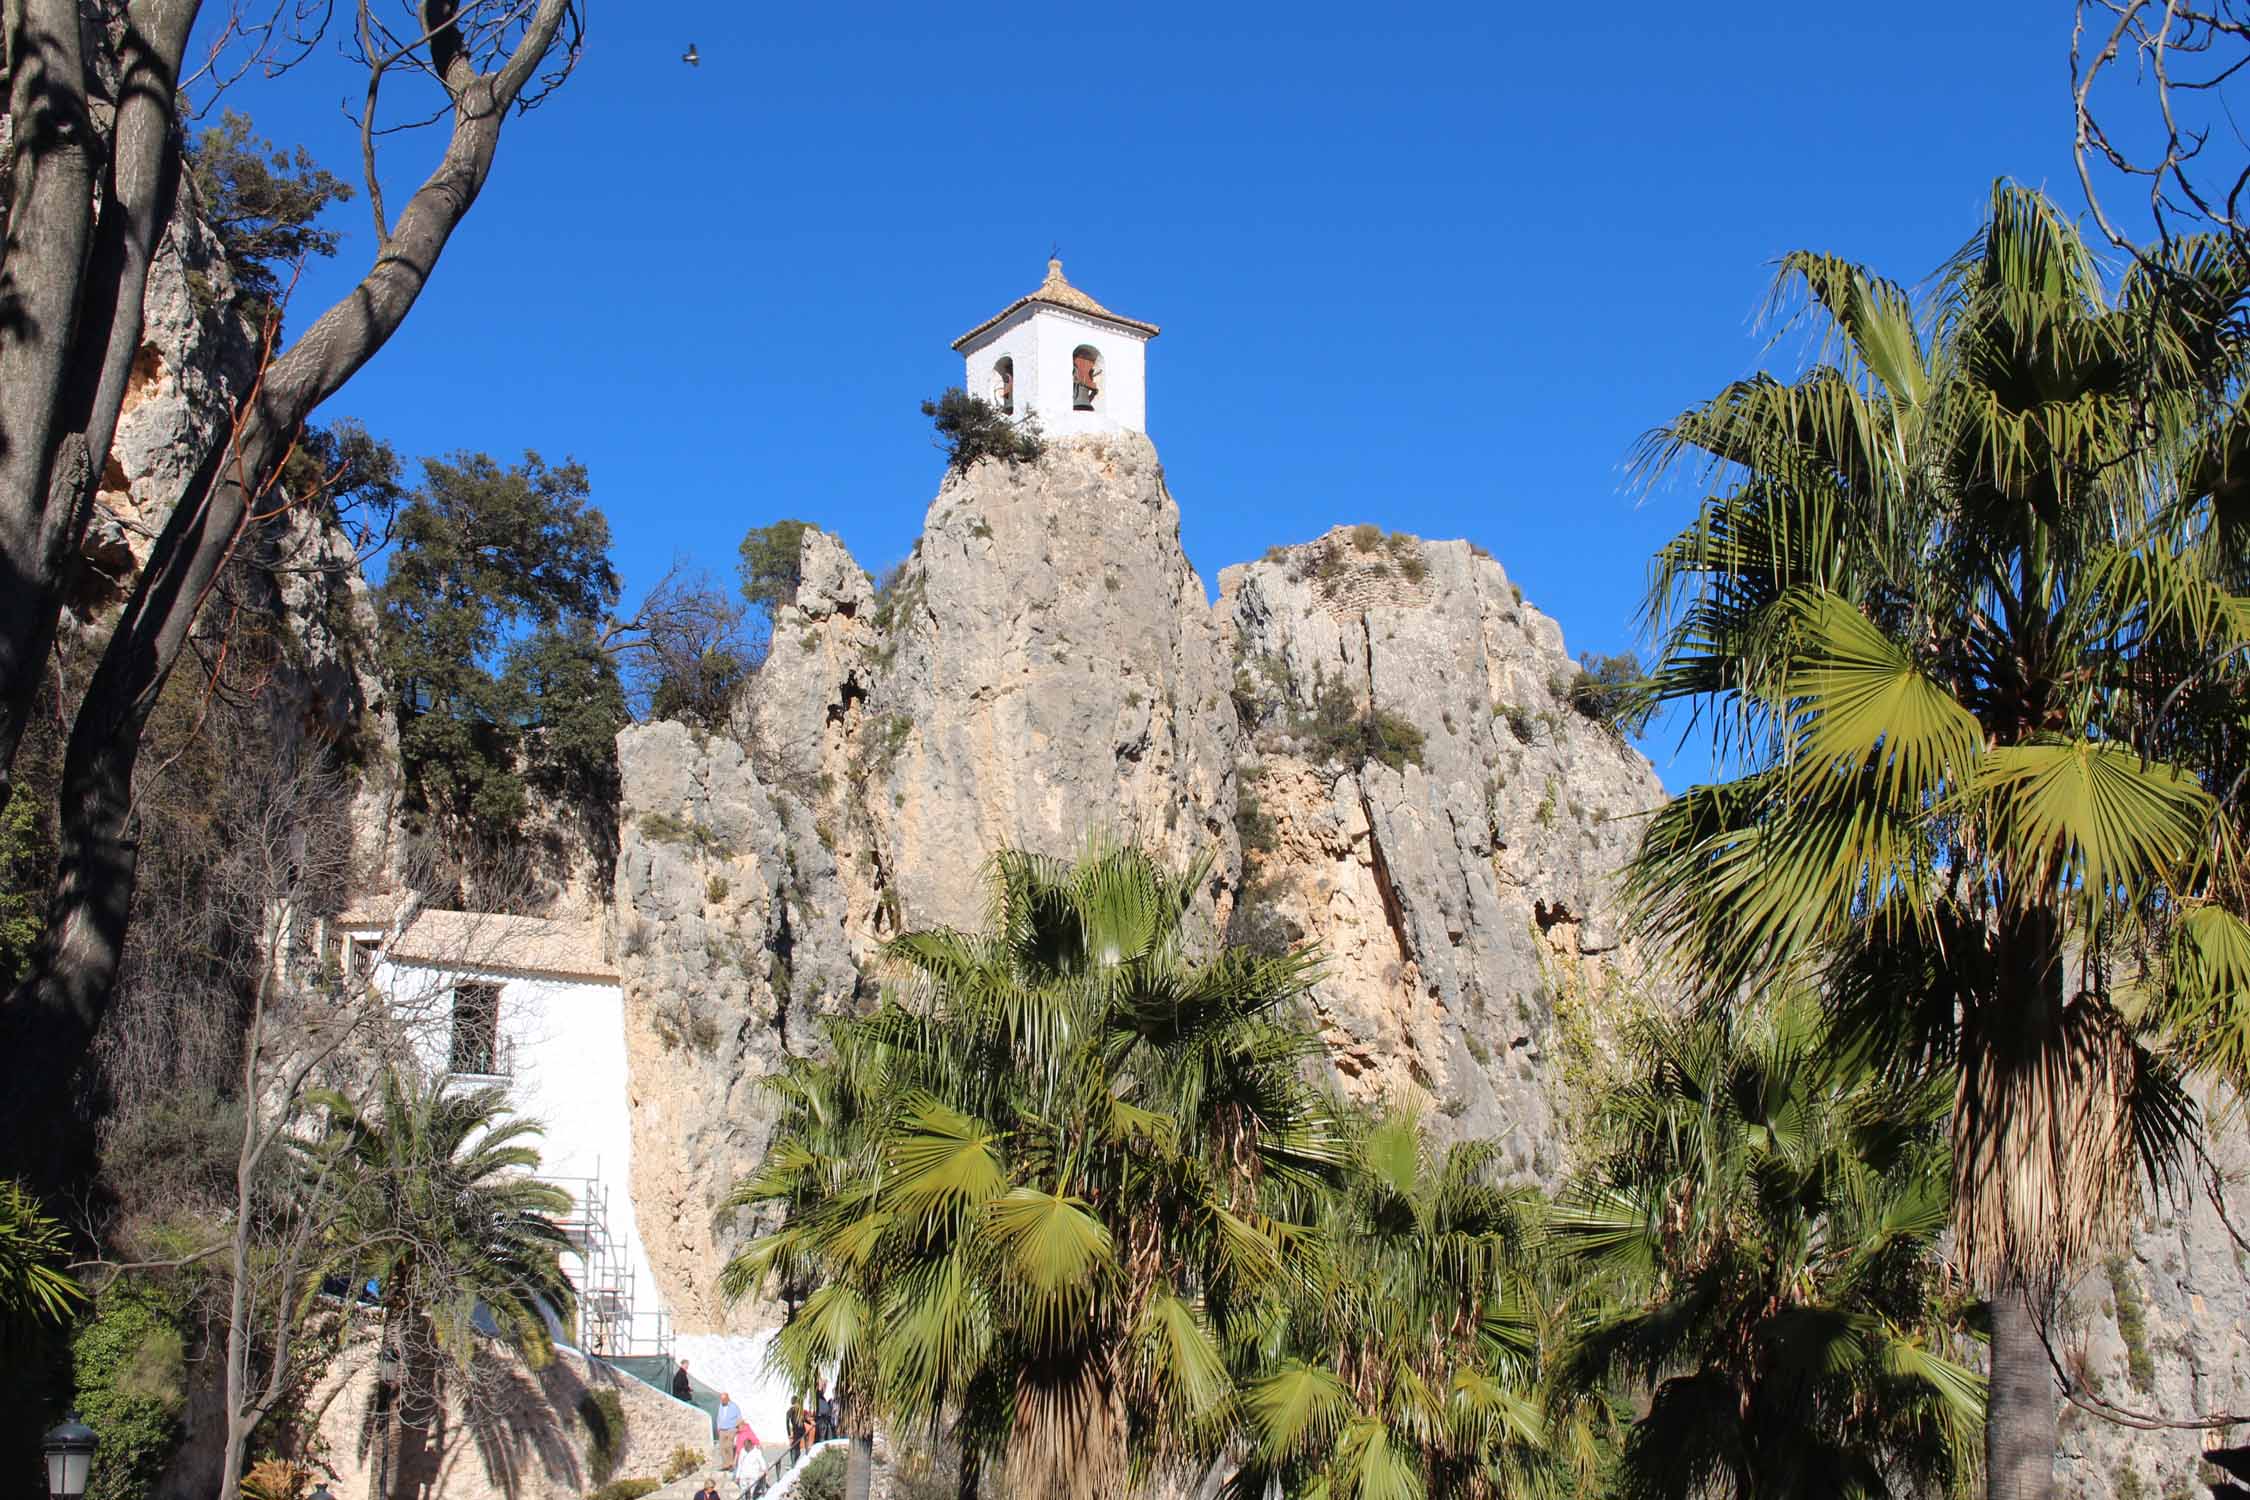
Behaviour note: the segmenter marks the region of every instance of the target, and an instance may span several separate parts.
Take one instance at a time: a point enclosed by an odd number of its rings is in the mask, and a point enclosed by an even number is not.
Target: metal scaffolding
[[[582,1352],[609,1357],[654,1356],[671,1357],[674,1333],[662,1306],[642,1308],[637,1303],[637,1279],[622,1234],[612,1229],[608,1186],[599,1175],[598,1164],[593,1177],[543,1176],[541,1180],[564,1191],[572,1206],[555,1220],[568,1239],[578,1267],[572,1278],[578,1294],[576,1341]]]

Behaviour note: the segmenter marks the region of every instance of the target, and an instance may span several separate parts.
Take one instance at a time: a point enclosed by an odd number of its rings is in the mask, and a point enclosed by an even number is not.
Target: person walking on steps
[[[719,1462],[731,1467],[737,1456],[735,1445],[737,1425],[743,1421],[743,1413],[737,1404],[733,1402],[730,1393],[722,1391],[719,1406],[715,1415],[714,1426]]]
[[[670,1387],[673,1396],[683,1402],[692,1402],[693,1387],[686,1361],[681,1361],[677,1366]]]
[[[793,1396],[786,1418],[786,1430],[792,1466],[801,1460],[807,1445],[810,1423],[800,1399]]]
[[[762,1447],[748,1421],[744,1419],[739,1421],[732,1438],[736,1446],[733,1473],[736,1485],[737,1500],[748,1500],[762,1488],[767,1474],[767,1464]]]

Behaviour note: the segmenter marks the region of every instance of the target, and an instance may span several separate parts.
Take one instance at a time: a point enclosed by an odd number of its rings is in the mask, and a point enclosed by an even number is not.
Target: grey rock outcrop
[[[220,243],[184,198],[157,244],[144,297],[142,343],[129,378],[112,447],[102,472],[81,553],[84,565],[76,601],[81,614],[95,614],[128,591],[152,544],[213,443],[222,437],[257,365],[258,349],[252,328],[228,311],[235,288]]]
[[[2150,1204],[2127,1249],[2083,1276],[2061,1301],[2053,1335],[2058,1360],[2091,1403],[2183,1423],[2215,1413],[2250,1413],[2250,1213],[2250,1145],[2244,1139],[2239,1118],[2212,1114],[2222,1124],[2210,1143],[2208,1161],[2190,1164],[2186,1180]],[[2208,1433],[2191,1429],[2147,1430],[2119,1425],[2066,1400],[2062,1407],[2057,1472],[2060,1493],[2090,1500],[2155,1500],[2159,1497],[2229,1495],[2229,1476],[2201,1460],[2205,1444],[2233,1445],[2250,1438],[2244,1426]]]
[[[1591,1047],[1615,998],[1637,975],[1619,937],[1613,878],[1636,840],[1637,820],[1664,795],[1648,763],[1613,731],[1570,709],[1564,698],[1576,670],[1555,623],[1523,602],[1499,565],[1462,542],[1425,542],[1360,526],[1222,572],[1220,612],[1238,664],[1235,698],[1250,739],[1242,830],[1251,845],[1247,895],[1285,939],[1313,941],[1330,959],[1313,997],[1339,1070],[1359,1093],[1442,1113],[1462,1132],[1501,1140],[1511,1166],[1547,1178],[1560,1164],[1556,1106],[1570,1049]]]
[[[722,1204],[735,1182],[758,1164],[774,1112],[762,1082],[791,1053],[812,1046],[814,1017],[857,996],[861,953],[845,938],[842,883],[817,814],[803,797],[761,778],[739,745],[670,722],[627,729],[618,740],[624,798],[616,875],[618,968],[623,982],[634,1130],[633,1193],[640,1232],[679,1327],[693,1333],[759,1326],[760,1308],[729,1308],[716,1291],[716,1271],[736,1242]]]
[[[1604,729],[1554,704],[1549,684],[1573,670],[1554,624],[1519,602],[1499,566],[1459,543],[1406,542],[1417,578],[1382,588],[1370,560],[1334,537],[1227,574],[1216,609],[1179,546],[1177,510],[1150,442],[1136,435],[1058,443],[1039,464],[985,463],[944,480],[914,554],[879,591],[831,536],[806,530],[795,601],[780,609],[738,741],[660,723],[620,737],[623,798],[616,915],[635,1087],[636,1195],[644,1237],[686,1331],[758,1326],[758,1310],[724,1307],[714,1275],[742,1232],[723,1199],[761,1153],[773,1106],[759,1080],[817,1041],[817,1016],[872,1000],[883,940],[912,926],[977,924],[984,914],[983,858],[1006,843],[1066,856],[1092,838],[1132,839],[1176,862],[1213,855],[1207,923],[1262,923],[1331,955],[1315,998],[1332,1058],[1353,1087],[1505,1139],[1519,1168],[1553,1173],[1563,1028],[1586,1018],[1628,976],[1607,884],[1632,840],[1630,820],[1662,795],[1646,763]],[[1419,763],[1362,762],[1302,731],[1337,685],[1421,735]],[[1313,577],[1303,560],[1342,549],[1334,577]]]

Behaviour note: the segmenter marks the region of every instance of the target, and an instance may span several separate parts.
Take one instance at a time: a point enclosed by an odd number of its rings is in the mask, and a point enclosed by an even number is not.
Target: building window
[[[453,987],[449,1068],[452,1073],[492,1076],[500,1072],[498,1020],[500,986],[487,983],[462,983]]]
[[[1101,373],[1100,355],[1092,346],[1081,345],[1074,350],[1072,358],[1073,406],[1076,411],[1092,411],[1096,409]]]
[[[1012,357],[1003,355],[994,365],[994,400],[1002,412],[1012,415],[1015,410],[1013,390],[1015,375]]]

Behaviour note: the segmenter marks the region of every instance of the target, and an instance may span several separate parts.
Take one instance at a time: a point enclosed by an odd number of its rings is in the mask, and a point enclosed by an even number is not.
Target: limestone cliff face
[[[742,739],[699,739],[677,724],[632,728],[619,738],[622,785],[616,919],[635,1087],[635,1193],[642,1234],[686,1332],[760,1326],[760,1309],[723,1307],[713,1283],[741,1228],[721,1208],[727,1187],[759,1158],[772,1109],[760,1082],[787,1052],[810,1048],[819,1014],[872,1000],[881,941],[908,926],[977,924],[983,912],[982,858],[1004,842],[1067,855],[1090,836],[1132,837],[1180,859],[1215,845],[1231,880],[1235,735],[1220,637],[1203,589],[1178,546],[1178,514],[1146,438],[1063,444],[1039,467],[987,464],[943,484],[916,552],[880,594],[831,537],[806,533],[796,602],[780,611]]]
[[[1524,602],[1499,565],[1462,542],[1425,542],[1360,526],[1222,572],[1220,614],[1238,666],[1235,697],[1245,733],[1243,836],[1251,845],[1248,894],[1287,939],[1317,943],[1331,963],[1314,997],[1337,1068],[1356,1092],[1443,1113],[1460,1131],[1500,1140],[1513,1167],[1550,1177],[1561,1161],[1556,1114],[1564,1046],[1589,1047],[1605,1003],[1633,981],[1635,969],[1618,938],[1613,877],[1636,841],[1638,821],[1664,794],[1648,763],[1610,730],[1569,708],[1565,695],[1576,672],[1557,625]],[[1334,725],[1349,714],[1396,740],[1387,762],[1341,741]]]
[[[772,1106],[758,1080],[816,1041],[817,1016],[873,998],[883,939],[908,927],[981,921],[983,858],[1005,843],[1068,855],[1090,837],[1131,838],[1176,861],[1215,854],[1205,921],[1320,946],[1332,961],[1314,996],[1332,1058],[1349,1084],[1504,1140],[1517,1167],[1550,1176],[1559,1162],[1560,1036],[1627,978],[1607,887],[1659,785],[1641,758],[1553,697],[1573,669],[1555,625],[1521,603],[1498,565],[1460,543],[1395,542],[1364,556],[1347,532],[1226,574],[1217,608],[1178,545],[1178,511],[1146,438],[1059,442],[1038,465],[986,463],[942,483],[916,551],[880,591],[829,536],[807,531],[795,604],[781,609],[739,741],[656,724],[624,733],[616,923],[635,1077],[635,1186],[643,1236],[687,1331],[759,1326],[761,1310],[724,1308],[714,1278],[743,1229],[722,1206],[727,1189],[761,1154]],[[1313,723],[1343,692],[1351,712],[1419,732],[1420,750],[1394,767],[1336,745]]]
[[[717,1272],[751,1226],[723,1206],[728,1187],[760,1159],[773,1113],[763,1080],[789,1055],[815,1049],[820,1016],[870,1005],[881,983],[880,944],[907,926],[980,922],[984,855],[1006,842],[1066,855],[1091,834],[1133,837],[1176,859],[1217,852],[1205,919],[1240,942],[1316,944],[1329,958],[1312,998],[1331,1062],[1348,1091],[1419,1107],[1444,1129],[1499,1140],[1511,1167],[1550,1182],[1567,1166],[1568,1129],[1618,1017],[1659,999],[1619,926],[1615,877],[1663,790],[1645,759],[1569,703],[1575,665],[1557,624],[1526,602],[1498,563],[1468,545],[1344,528],[1222,572],[1216,607],[1178,547],[1178,512],[1146,439],[1065,441],[1037,465],[984,464],[942,483],[914,555],[880,590],[830,536],[805,534],[799,586],[733,737],[659,723],[625,731],[615,920],[634,1082],[635,1190],[641,1229],[684,1332],[770,1327],[774,1310],[720,1299]],[[2152,1214],[2128,1253],[2079,1284],[2063,1312],[2067,1354],[2120,1405],[2173,1415],[2250,1406],[2250,1253],[2205,1194]],[[2066,1415],[2061,1494],[2099,1500],[2153,1500],[2206,1478],[2195,1433],[2145,1433]],[[2250,1226],[2238,1140],[2221,1152],[2218,1200]]]
[[[1221,839],[1232,817],[1232,727],[1226,704],[1227,670],[1204,590],[1178,545],[1178,513],[1148,439],[1129,436],[1062,443],[1039,465],[985,464],[943,483],[916,550],[878,598],[824,540],[811,543],[798,607],[781,618],[756,701],[757,721],[783,775],[811,776],[840,833],[851,827],[855,877],[880,895],[885,923],[974,925],[984,904],[975,869],[984,852],[1007,842],[1063,854],[1094,832],[1132,838],[1179,858]]]
[[[761,779],[739,746],[726,739],[700,739],[678,723],[626,730],[618,745],[626,794],[616,874],[618,967],[623,981],[634,1128],[633,1192],[639,1230],[681,1329],[693,1333],[757,1325],[758,1309],[730,1310],[716,1294],[716,1273],[734,1243],[718,1210],[733,1182],[756,1166],[772,1112],[760,1082],[787,1053],[809,1047],[816,1013],[850,1001],[858,993],[857,953],[843,935],[844,900],[836,867],[811,807],[794,793]]]
[[[217,237],[183,204],[158,241],[143,302],[143,341],[128,382],[116,433],[99,485],[82,552],[86,564],[77,598],[82,612],[91,613],[125,592],[211,442],[223,435],[258,363],[255,334],[245,321],[226,312],[234,285]]]

